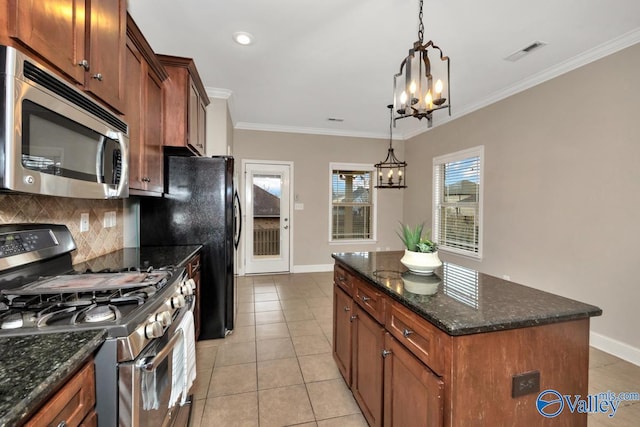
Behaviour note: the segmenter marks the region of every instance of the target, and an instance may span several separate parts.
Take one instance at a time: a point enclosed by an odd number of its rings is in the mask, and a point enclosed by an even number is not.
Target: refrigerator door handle
[[[236,189],[234,196],[234,200],[237,206],[238,214],[234,219],[234,231],[235,235],[234,244],[235,249],[238,248],[241,236],[242,226],[242,210],[239,195]]]

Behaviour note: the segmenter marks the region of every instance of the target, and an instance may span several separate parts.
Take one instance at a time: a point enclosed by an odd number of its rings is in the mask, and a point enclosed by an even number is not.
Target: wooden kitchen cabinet
[[[9,37],[38,54],[43,60],[56,68],[74,81],[85,90],[93,94],[119,112],[124,109],[124,76],[126,21],[126,0],[54,0],[30,1],[8,0],[7,28]]]
[[[351,389],[354,396],[359,405],[366,420],[371,427],[382,427],[383,393],[383,349],[385,329],[360,306],[356,304],[355,313],[356,318],[353,322],[352,374]]]
[[[439,427],[443,425],[443,402],[444,384],[442,380],[387,332],[384,342],[385,355],[384,360],[384,426],[391,427]]]
[[[189,259],[186,264],[187,274],[189,278],[193,279],[196,285],[195,292],[195,302],[194,317],[195,337],[197,341],[200,331],[201,320],[200,319],[200,300],[201,270],[201,256],[198,252],[198,254]]]
[[[160,196],[164,190],[164,184],[162,134],[162,98],[163,82],[168,76],[164,68],[157,59],[153,51],[132,18],[128,15],[127,20],[126,68],[127,81],[126,86],[125,120],[129,123],[129,186],[132,194]]]
[[[210,102],[194,62],[191,58],[186,58],[164,55],[158,55],[159,60],[167,70],[169,77],[166,82],[163,94],[164,118],[164,146],[184,148],[196,155],[205,155],[206,121],[206,107]]]
[[[94,409],[96,401],[95,384],[95,369],[93,359],[89,360],[26,424],[27,427],[56,426],[80,426],[93,427],[97,425],[97,417]]]
[[[336,363],[341,374],[349,386],[351,385],[352,335],[351,316],[355,314],[353,309],[354,305],[352,298],[347,293],[337,286],[334,286],[333,311],[334,322],[333,323],[333,356]]]

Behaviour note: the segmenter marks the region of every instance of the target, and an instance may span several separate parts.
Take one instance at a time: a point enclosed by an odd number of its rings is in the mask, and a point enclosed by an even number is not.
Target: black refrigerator
[[[235,309],[234,304],[234,255],[235,231],[238,227],[234,218],[234,199],[238,198],[234,192],[233,179],[234,161],[232,157],[225,156],[215,157],[191,157],[167,156],[165,160],[166,174],[165,193],[162,198],[140,198],[140,246],[192,245],[203,245],[201,256],[200,313],[200,339],[222,338],[234,328]]]

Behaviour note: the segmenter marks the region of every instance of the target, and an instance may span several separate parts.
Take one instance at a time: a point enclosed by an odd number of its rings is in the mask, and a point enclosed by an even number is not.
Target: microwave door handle
[[[164,348],[153,357],[150,361],[140,364],[139,368],[145,371],[150,372],[156,369],[162,361],[166,358],[176,345],[183,337],[183,330],[179,328]]]
[[[96,177],[98,183],[103,183],[104,179],[102,167],[103,163],[105,147],[106,147],[106,139],[104,135],[100,135],[99,146],[96,155]]]
[[[120,177],[120,181],[118,184],[118,189],[117,194],[123,194],[124,186],[128,186],[128,160],[129,156],[128,151],[128,147],[122,132],[118,132],[117,136],[118,138],[121,157],[120,165],[121,165]]]

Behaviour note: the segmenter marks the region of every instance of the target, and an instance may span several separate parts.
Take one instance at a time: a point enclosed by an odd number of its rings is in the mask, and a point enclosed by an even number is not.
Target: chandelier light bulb
[[[416,90],[416,85],[415,81],[411,81],[411,83],[409,89],[409,90],[412,95],[415,94]]]
[[[406,105],[408,96],[407,97],[407,93],[404,91],[403,91],[400,96],[400,102],[402,106]]]
[[[426,107],[430,109],[433,109],[433,98],[430,90],[429,90],[426,95],[425,100]]]
[[[435,85],[435,92],[438,98],[440,98],[441,95],[443,90],[443,84],[442,80],[438,79]]]

